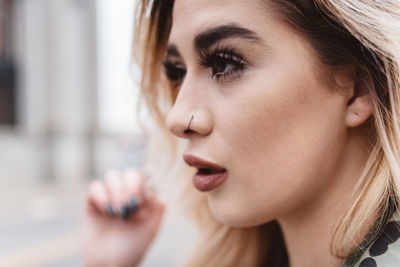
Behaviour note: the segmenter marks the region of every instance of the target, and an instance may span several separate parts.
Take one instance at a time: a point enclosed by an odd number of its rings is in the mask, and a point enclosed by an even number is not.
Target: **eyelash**
[[[226,46],[224,47],[217,46],[214,50],[206,50],[200,54],[199,61],[200,65],[206,68],[210,68],[212,72],[210,79],[215,79],[218,83],[221,79],[224,81],[231,79],[239,78],[242,73],[247,69],[247,65],[242,54],[233,47]],[[226,69],[228,65],[232,65],[231,69],[227,70]]]
[[[169,81],[174,85],[172,86],[176,88],[180,86],[186,74],[186,69],[180,64],[176,64],[166,61],[163,64],[164,68],[164,72]]]
[[[232,80],[240,77],[241,74],[247,69],[247,65],[242,54],[234,48],[229,46],[223,47],[218,46],[211,50],[206,50],[202,52],[199,56],[199,64],[205,68],[210,68],[212,72],[209,79],[215,79],[217,82],[224,81]],[[166,61],[163,64],[166,77],[172,82],[173,82],[175,87],[179,87],[183,81],[186,74],[186,69],[180,64],[176,64]],[[227,70],[228,65],[232,66]]]

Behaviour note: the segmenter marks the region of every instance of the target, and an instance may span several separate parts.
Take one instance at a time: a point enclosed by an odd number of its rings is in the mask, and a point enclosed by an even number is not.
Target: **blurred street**
[[[80,251],[80,224],[82,207],[86,185],[76,186],[63,186],[55,184],[35,187],[7,188],[0,196],[1,205],[0,216],[0,266],[15,267],[66,267],[83,266]],[[171,267],[176,266],[180,256],[194,236],[194,231],[183,218],[167,213],[160,232],[141,266],[146,267]]]
[[[70,266],[82,266],[79,253],[80,249],[79,234],[81,205],[83,198],[84,187],[65,188],[55,185],[50,185],[31,187],[24,187],[23,185],[19,188],[7,188],[7,192],[1,192],[0,199],[1,203],[0,218],[0,234],[1,238],[0,245],[0,266]]]

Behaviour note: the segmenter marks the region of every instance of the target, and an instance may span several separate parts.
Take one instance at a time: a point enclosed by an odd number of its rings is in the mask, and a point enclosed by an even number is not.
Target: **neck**
[[[351,197],[356,184],[368,159],[368,154],[364,140],[359,134],[353,134],[353,137],[349,137],[348,145],[344,150],[343,156],[336,172],[330,178],[331,183],[326,186],[323,192],[319,192],[309,203],[306,203],[288,215],[278,219],[284,238],[289,258],[290,266],[295,267],[330,266],[340,266],[344,259],[338,258],[331,253],[330,247],[334,230],[336,225],[348,206]]]

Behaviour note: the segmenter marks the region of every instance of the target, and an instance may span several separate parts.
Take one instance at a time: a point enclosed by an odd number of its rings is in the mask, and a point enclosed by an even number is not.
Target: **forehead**
[[[179,43],[189,39],[193,39],[192,37],[207,29],[217,25],[232,23],[233,22],[254,30],[265,28],[265,23],[268,23],[268,8],[265,1],[257,0],[246,1],[244,0],[176,0],[174,5],[173,16],[173,23],[170,36],[170,42]]]

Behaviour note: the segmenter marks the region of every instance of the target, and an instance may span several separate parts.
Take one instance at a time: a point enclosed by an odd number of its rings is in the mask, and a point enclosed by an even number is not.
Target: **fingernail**
[[[123,220],[127,220],[128,219],[130,214],[128,209],[127,206],[123,205],[121,205],[120,208],[121,216]]]
[[[112,204],[107,204],[106,209],[107,213],[111,216],[115,216],[115,213],[111,205]]]
[[[137,211],[138,207],[138,202],[136,198],[135,197],[131,197],[129,200],[129,211],[133,213],[135,213]]]

